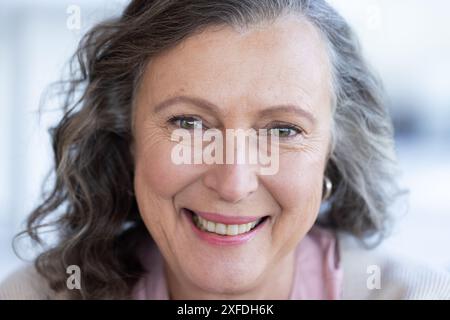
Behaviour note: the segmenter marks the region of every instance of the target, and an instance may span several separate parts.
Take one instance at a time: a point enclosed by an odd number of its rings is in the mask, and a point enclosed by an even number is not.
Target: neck
[[[289,299],[293,282],[295,266],[295,251],[277,261],[276,265],[269,267],[269,271],[263,276],[261,281],[251,289],[244,293],[240,292],[236,293],[222,293],[210,292],[203,290],[196,285],[187,281],[184,281],[171,272],[170,268],[165,267],[166,277],[171,299],[178,300],[213,300],[215,299],[222,300],[284,300]]]

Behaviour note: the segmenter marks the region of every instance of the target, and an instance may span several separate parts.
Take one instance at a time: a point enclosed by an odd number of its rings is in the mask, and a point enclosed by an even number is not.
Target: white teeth
[[[216,231],[215,230],[215,223],[210,221],[208,221],[207,224],[207,231],[212,232]]]
[[[194,213],[193,219],[195,223],[200,229],[215,233],[222,235],[226,235],[233,236],[247,232],[254,228],[261,220],[260,218],[256,221],[245,224],[233,225],[228,225],[220,223],[216,223],[205,219],[195,214]]]
[[[238,225],[228,225],[227,228],[227,235],[231,235],[231,236],[239,234],[238,233]]]
[[[223,235],[225,235],[227,233],[226,228],[227,230],[226,225],[220,223],[216,223],[215,232],[216,233]]]

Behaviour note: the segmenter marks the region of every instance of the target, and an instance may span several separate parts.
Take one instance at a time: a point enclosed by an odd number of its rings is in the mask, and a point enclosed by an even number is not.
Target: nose
[[[219,164],[214,166],[209,170],[208,170],[204,176],[203,181],[206,186],[214,191],[225,201],[233,203],[236,203],[243,199],[244,199],[257,190],[258,186],[258,177],[251,165],[245,164]]]

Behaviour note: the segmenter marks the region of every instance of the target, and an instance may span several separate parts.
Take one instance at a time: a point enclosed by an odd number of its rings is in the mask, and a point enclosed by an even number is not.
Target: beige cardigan
[[[352,236],[339,234],[339,243],[340,260],[344,271],[343,299],[450,299],[450,273],[443,270],[434,269],[403,258],[394,257],[383,252],[379,249],[373,250],[366,250]],[[0,284],[0,300],[7,299],[65,299],[63,294],[56,295],[48,286],[44,279],[38,274],[32,266],[27,266],[15,272]],[[374,266],[380,272],[380,289],[373,288],[369,289],[367,283],[369,277],[373,274],[369,266]]]

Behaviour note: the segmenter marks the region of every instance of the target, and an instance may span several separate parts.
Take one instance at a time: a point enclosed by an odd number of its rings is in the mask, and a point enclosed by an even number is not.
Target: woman
[[[40,232],[50,218],[59,235],[57,243],[38,256],[34,265],[11,276],[0,288],[0,298],[35,298],[226,299],[349,299],[450,298],[450,277],[446,273],[399,262],[367,249],[355,240],[384,239],[391,202],[400,194],[394,179],[395,160],[391,121],[380,96],[380,86],[365,64],[354,36],[346,22],[323,0],[185,0],[161,1],[136,0],[131,2],[120,17],[98,25],[85,36],[76,54],[78,66],[70,83],[64,117],[52,132],[55,161],[55,186],[44,202],[29,217],[26,233],[36,242],[42,243]],[[195,153],[205,148],[205,142],[181,141],[174,136],[177,131],[205,134],[211,130],[221,134],[238,129],[253,129],[272,139],[268,148],[277,164],[275,173],[263,174],[260,163],[175,162],[173,151],[181,145]],[[67,271],[77,266],[80,278],[71,284]],[[241,149],[227,146],[225,154]],[[81,90],[80,99],[73,97]]]

